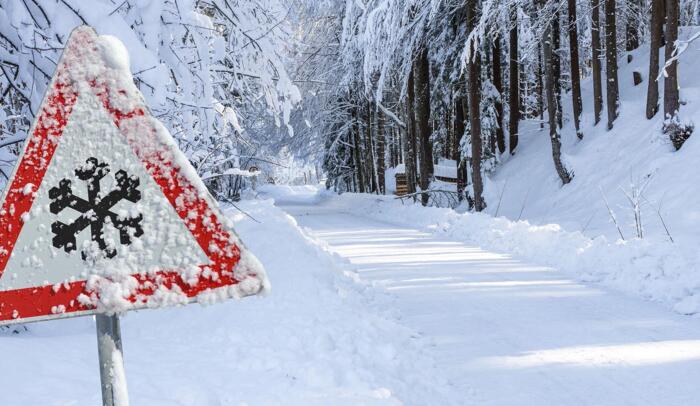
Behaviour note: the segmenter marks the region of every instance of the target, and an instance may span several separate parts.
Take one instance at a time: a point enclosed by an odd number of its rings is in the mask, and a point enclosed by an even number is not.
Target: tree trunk
[[[666,23],[667,13],[666,8],[666,4],[665,0],[661,0],[660,5],[660,10],[661,22],[658,28],[659,34],[661,38],[661,46],[665,46],[665,42],[664,27]]]
[[[501,38],[498,34],[495,39],[492,54],[492,69],[493,83],[495,88],[498,93],[495,104],[495,108],[497,116],[496,143],[500,154],[504,153],[506,149],[503,125],[503,91],[501,59]]]
[[[400,127],[397,126],[392,128],[391,132],[392,136],[392,167],[395,167],[402,163],[403,163],[401,149],[402,141],[401,137]]]
[[[553,23],[551,27],[552,33],[552,49],[553,57],[552,61],[554,69],[554,85],[556,101],[556,122],[560,129],[563,127],[562,93],[561,80],[561,56],[560,52],[561,44],[561,35],[560,22],[561,18],[559,8],[556,6],[554,13]]]
[[[357,111],[357,107],[352,107],[351,115],[352,121],[353,147],[353,151],[355,166],[356,182],[357,188],[356,192],[361,193],[365,193],[364,173],[361,156],[362,156],[361,151],[360,132],[358,122]]]
[[[406,164],[406,170],[407,188],[409,193],[416,193],[417,163],[417,149],[415,111],[414,77],[413,67],[409,75],[409,76],[407,87],[407,130],[405,140],[407,146],[405,147],[406,154],[405,158]]]
[[[376,143],[377,147],[376,151],[377,155],[377,167],[378,189],[379,194],[386,194],[385,169],[385,138],[384,117],[381,109],[376,109],[377,126]]]
[[[405,174],[407,186],[407,193],[415,193],[415,170],[414,149],[415,145],[412,134],[412,129],[409,128],[410,119],[408,119],[408,116],[413,114],[407,106],[406,111],[406,116],[407,126],[403,138],[403,144],[402,148],[403,150]]]
[[[543,53],[541,49],[541,43],[538,41],[537,46],[538,73],[537,76],[537,104],[538,112],[540,119],[540,129],[544,129],[544,86],[542,78],[544,77],[543,66]]]
[[[638,17],[640,13],[641,7],[638,0],[627,0],[625,3],[627,7],[626,36],[626,51],[631,52],[639,47],[639,35],[638,26],[639,24]],[[628,63],[631,62],[631,55],[628,55]]]
[[[452,113],[451,104],[452,103],[448,102],[445,107],[445,112],[444,116],[445,122],[444,121],[445,129],[445,135],[443,152],[442,156],[448,159],[452,154],[451,148],[453,144],[452,140],[453,136],[452,125]]]
[[[592,10],[592,23],[591,27],[592,55],[592,70],[594,101],[594,122],[596,126],[600,121],[603,106],[602,83],[602,70],[601,66],[602,50],[600,39],[600,0],[591,0]],[[655,1],[659,0],[651,0]]]
[[[564,166],[561,160],[561,144],[559,130],[556,120],[556,108],[555,85],[554,64],[552,60],[554,56],[552,50],[552,45],[554,41],[553,35],[557,35],[552,29],[553,23],[547,25],[544,35],[543,46],[543,52],[545,72],[545,90],[547,102],[547,107],[549,119],[549,129],[552,148],[552,154],[555,167],[558,174],[563,184],[567,184],[572,180],[571,175]]]
[[[430,140],[431,132],[430,103],[430,67],[428,57],[428,50],[425,45],[419,52],[417,59],[414,63],[415,69],[415,76],[414,81],[416,101],[416,123],[417,135],[420,145],[420,184],[421,190],[426,191],[429,187],[429,183],[433,173],[432,144]],[[427,205],[429,197],[427,193],[421,195],[423,205]]]
[[[650,47],[649,70],[646,109],[646,116],[649,120],[654,117],[658,111],[659,107],[658,103],[659,95],[658,83],[659,69],[659,50],[661,46],[663,31],[663,4],[664,0],[651,0],[651,6],[650,41]]]
[[[576,5],[576,0],[568,0],[568,25],[570,56],[571,86],[572,103],[574,118],[574,123],[577,135],[579,139],[583,139],[583,134],[580,129],[580,120],[582,112],[582,102],[580,82],[579,55],[578,35],[577,28]]]
[[[403,142],[402,148],[404,157],[404,166],[408,193],[415,193],[415,182],[413,182],[415,170],[415,162],[413,159],[413,152],[414,146],[412,134],[411,130],[407,128],[404,133]],[[407,112],[409,114],[413,113]]]
[[[475,211],[479,212],[484,210],[486,206],[483,197],[483,181],[481,171],[482,147],[480,112],[481,91],[480,90],[480,57],[476,48],[473,44],[467,45],[471,47],[471,56],[468,62],[467,69],[468,97],[472,155],[471,158],[474,207]],[[469,1],[467,8],[467,20],[468,30],[470,33],[476,22],[476,14],[477,6],[476,1]]]
[[[394,167],[405,162],[404,157],[404,153],[402,147],[404,141],[405,135],[401,130],[401,126],[396,126],[394,132],[395,130],[396,144],[396,159]]]
[[[397,165],[396,158],[395,148],[396,144],[396,140],[394,130],[393,128],[389,128],[388,135],[389,136],[385,136],[385,148],[388,153],[388,157],[389,167],[392,168]]]
[[[463,101],[464,97],[460,94],[456,95],[455,108],[454,141],[452,158],[457,164],[457,186],[458,198],[460,202],[463,200],[467,180],[466,177],[466,164],[462,156],[461,147],[461,143],[465,133],[465,122]]]
[[[519,112],[520,108],[519,72],[518,49],[518,29],[517,6],[515,3],[511,9],[510,21],[511,25],[509,36],[509,106],[510,110],[509,115],[509,149],[511,154],[514,154],[518,143],[518,133],[520,116]]]
[[[606,49],[606,68],[607,84],[606,88],[607,92],[607,109],[608,121],[607,126],[608,130],[612,129],[614,122],[618,116],[619,106],[619,94],[617,64],[616,4],[616,0],[605,0],[606,30],[605,29]]]
[[[666,69],[666,74],[664,78],[664,112],[665,120],[674,117],[678,111],[679,107],[678,66],[677,61],[673,61]],[[665,60],[667,64],[671,60],[675,48],[675,44],[678,38],[679,14],[679,0],[666,0],[665,5],[666,3]]]
[[[373,126],[372,113],[372,104],[369,100],[367,103],[367,108],[366,139],[366,154],[365,159],[367,170],[367,175],[369,191],[372,193],[377,193],[377,178],[375,168],[374,145],[372,131]]]

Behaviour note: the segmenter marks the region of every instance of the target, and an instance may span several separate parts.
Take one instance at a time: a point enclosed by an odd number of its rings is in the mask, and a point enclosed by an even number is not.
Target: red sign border
[[[127,90],[110,88],[100,74],[88,81],[89,88],[99,99],[120,132],[124,136],[177,213],[211,262],[200,266],[201,271],[195,284],[184,281],[179,270],[162,270],[152,274],[134,274],[140,287],[129,299],[133,309],[147,307],[147,298],[160,287],[179,290],[191,299],[209,290],[234,285],[240,282],[234,275],[233,270],[240,260],[240,244],[233,233],[227,230],[219,219],[222,215],[210,195],[194,185],[173,162],[184,157],[180,151],[171,149],[168,141],[160,136],[156,119],[152,117],[137,89],[131,90],[138,99],[132,101],[135,107],[125,111],[112,104],[113,98],[126,97]],[[79,27],[73,31],[43,102],[41,110],[25,143],[24,152],[6,189],[0,212],[0,279],[3,274],[23,225],[22,215],[30,211],[35,199],[35,193],[25,193],[30,184],[36,190],[44,177],[79,94],[76,84],[71,82],[65,55],[81,58],[94,57],[99,50],[97,35],[91,27]],[[82,304],[76,299],[82,294],[89,296],[96,293],[87,290],[87,280],[65,283],[57,287],[53,285],[41,286],[0,292],[0,325],[70,317],[98,313],[94,306]],[[130,134],[127,127],[138,123],[140,129],[148,129],[147,133]],[[157,146],[157,150],[141,148],[145,142]],[[104,70],[109,69],[100,56]]]

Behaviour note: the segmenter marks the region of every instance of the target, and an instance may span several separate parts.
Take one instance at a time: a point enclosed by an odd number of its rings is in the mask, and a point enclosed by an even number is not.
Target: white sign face
[[[0,324],[101,312],[112,313],[133,309],[187,303],[194,300],[207,302],[255,294],[265,289],[268,283],[262,267],[237,239],[198,177],[163,126],[151,116],[124,63],[113,56],[127,54],[114,39],[99,37],[90,28],[81,27],[72,34],[26,145],[24,153],[9,183],[0,208]]]
[[[86,278],[91,274],[112,271],[115,267],[128,274],[161,269],[190,269],[208,261],[206,256],[174,209],[119,131],[110,116],[94,95],[86,93],[79,96],[43,180],[36,193],[33,207],[23,219],[24,225],[7,265],[8,270],[0,280],[0,291],[66,283]],[[131,200],[121,195],[115,176],[123,173],[138,186],[133,187],[139,198]],[[81,179],[76,172],[94,166],[89,162],[96,162],[97,174],[104,173],[102,178]],[[58,190],[65,181],[70,184],[65,193],[50,198],[51,189]],[[120,238],[119,222],[128,223],[132,219],[131,224],[126,224],[125,230],[129,237],[124,242]],[[58,211],[57,207],[70,204],[69,200],[79,200],[72,207],[68,206]],[[108,203],[104,203],[110,195],[116,196]],[[95,195],[91,200],[89,192],[92,188]],[[64,224],[59,231],[55,224]]]

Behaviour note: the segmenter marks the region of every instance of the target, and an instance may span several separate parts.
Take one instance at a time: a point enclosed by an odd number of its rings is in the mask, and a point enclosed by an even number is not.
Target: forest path
[[[454,398],[458,404],[514,405],[695,405],[700,395],[697,379],[700,375],[700,320],[674,314],[655,304],[578,282],[554,269],[526,264],[509,257],[405,227],[379,222],[346,212],[334,206],[331,199],[313,203],[277,201],[280,205],[314,236],[327,243],[330,249],[351,262],[360,278],[392,293],[403,324],[419,332],[432,343],[436,362],[454,386]]]

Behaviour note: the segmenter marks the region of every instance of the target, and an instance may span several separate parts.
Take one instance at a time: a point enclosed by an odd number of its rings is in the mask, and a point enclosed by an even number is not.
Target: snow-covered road
[[[413,229],[381,222],[345,212],[327,201],[313,202],[277,202],[315,237],[327,243],[329,249],[350,261],[362,279],[392,293],[403,324],[419,332],[433,345],[432,352],[436,362],[454,386],[453,398],[460,404],[517,405],[692,405],[700,398],[700,320],[675,314],[655,304],[597,287],[584,285],[553,269],[532,265]]]

